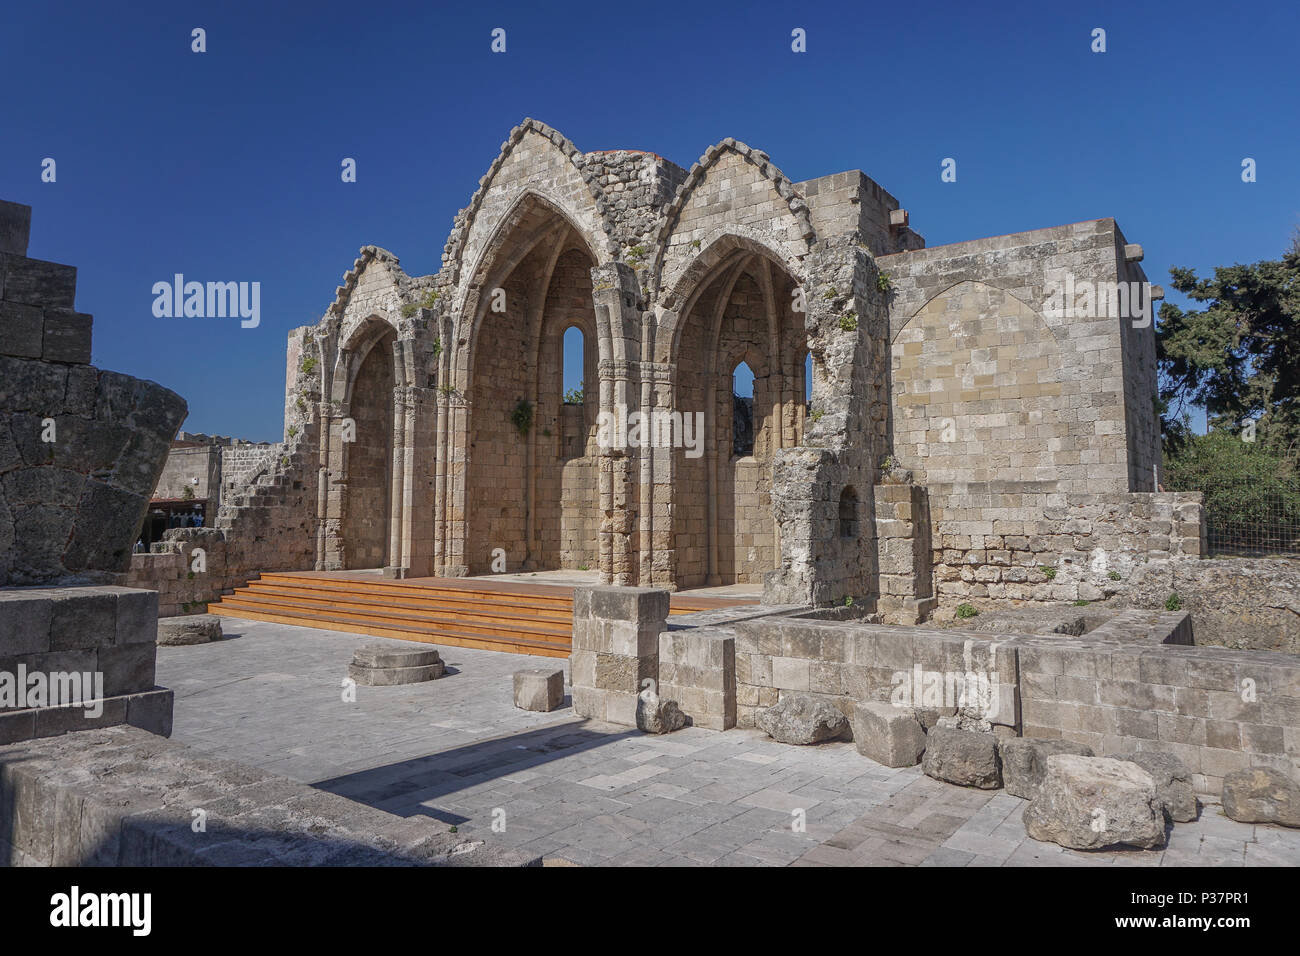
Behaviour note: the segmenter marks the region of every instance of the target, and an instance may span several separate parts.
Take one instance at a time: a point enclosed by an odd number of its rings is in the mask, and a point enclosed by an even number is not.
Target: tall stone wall
[[[208,500],[215,507],[220,501],[222,477],[222,448],[213,445],[171,447],[153,494],[155,499],[176,499],[190,497]]]
[[[1036,481],[1055,483],[1051,490],[1081,492],[1154,490],[1146,470],[1159,453],[1158,430],[1153,429],[1154,369],[1153,325],[1137,328],[1132,318],[1096,313],[1111,308],[1106,297],[1065,301],[1067,289],[1145,280],[1138,265],[1124,256],[1126,245],[1113,220],[1096,221],[883,256],[877,262],[892,286],[890,306],[894,453],[921,483]]]
[[[318,421],[316,567],[383,563],[397,573],[487,573],[499,548],[509,570],[588,566],[610,582],[675,587],[762,582],[768,602],[885,605],[907,617],[931,597],[919,528],[898,536],[898,501],[876,516],[881,469],[907,471],[931,510],[933,551],[962,551],[956,583],[973,587],[1033,584],[974,552],[1019,551],[1004,540],[1031,534],[982,526],[1034,522],[1037,534],[1069,535],[1035,496],[1153,492],[1159,428],[1153,405],[1154,345],[1150,324],[1111,312],[1102,287],[1144,283],[1140,251],[1107,219],[927,249],[896,199],[856,169],[794,184],[761,150],[724,138],[687,170],[640,150],[582,152],[561,133],[528,119],[510,133],[449,235],[438,275],[410,278],[382,248],[364,246],[321,323],[290,335],[286,422],[293,429]],[[374,468],[345,446],[340,430],[359,408],[353,388],[368,348],[389,329],[394,334],[388,501],[351,509],[388,514],[383,561],[347,554],[349,500]],[[598,416],[659,412],[705,415],[704,455],[596,440]],[[755,373],[753,454],[738,453],[732,443],[730,375],[741,360]],[[574,325],[585,337],[583,405],[563,404],[562,335]],[[963,511],[964,486],[1029,497],[984,504],[981,518]],[[858,503],[854,536],[840,535],[840,504],[851,490]],[[1098,290],[1089,301],[1062,292],[1092,283]],[[811,356],[813,399],[805,403],[805,359]],[[1149,506],[1133,497],[1131,518],[1140,525]],[[940,546],[943,535],[970,537],[967,546]]]
[[[1070,602],[1099,600],[1129,591],[1154,567],[1167,567],[1171,561],[1195,562],[1203,552],[1203,512],[1199,493],[1157,493],[1067,494],[1037,489],[1028,484],[992,483],[931,487],[929,499],[934,531],[934,572],[939,598],[950,607],[960,601],[979,607],[990,601]],[[1159,595],[1153,606],[1165,603],[1168,593]]]

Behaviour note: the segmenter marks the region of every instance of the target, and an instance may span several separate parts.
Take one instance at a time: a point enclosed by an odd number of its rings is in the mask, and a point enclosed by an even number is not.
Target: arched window
[[[858,535],[858,499],[856,490],[851,486],[844,488],[839,499],[838,514],[838,534],[841,539],[856,539]]]
[[[749,366],[742,360],[733,371],[733,455],[738,458],[752,455],[754,451],[754,401],[753,397],[754,375]]]
[[[585,383],[584,379],[585,353],[585,338],[580,328],[573,326],[566,330],[563,336],[563,347],[562,378],[564,405],[585,405]]]

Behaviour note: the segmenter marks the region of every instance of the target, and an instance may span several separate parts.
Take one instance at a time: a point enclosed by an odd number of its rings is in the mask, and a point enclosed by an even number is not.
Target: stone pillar
[[[401,563],[409,577],[422,577],[434,574],[434,479],[436,455],[436,443],[426,440],[435,433],[437,413],[436,395],[433,389],[412,386],[405,389],[405,468],[400,513],[402,524],[402,542]]]
[[[641,409],[640,366],[640,335],[643,304],[636,274],[626,263],[613,262],[591,269],[598,338],[601,348],[599,365],[600,391],[599,411],[606,421],[619,424],[600,451],[599,490],[601,513],[599,566],[602,584],[628,585],[637,580],[639,495],[636,487],[640,470],[639,457],[646,449],[629,447],[622,432],[632,413]]]
[[[665,630],[669,607],[669,592],[656,589],[596,586],[575,588],[573,595],[573,626],[570,662],[573,708],[578,716],[636,727],[637,700],[647,681],[659,682],[659,635]]]
[[[874,487],[876,533],[880,584],[877,610],[883,615],[884,623],[916,625],[938,604],[932,587],[931,540],[927,495],[924,487],[914,484],[882,484]]]
[[[340,570],[345,568],[345,544],[342,533],[344,514],[346,509],[348,454],[349,442],[344,441],[343,424],[349,413],[349,406],[341,404],[322,405],[323,428],[328,430],[325,507],[323,523],[323,566],[325,570]]]
[[[814,380],[813,415],[808,419],[801,446],[780,449],[773,456],[773,509],[781,555],[780,568],[764,577],[764,602],[826,605],[852,598],[857,605],[872,607],[879,592],[873,491],[880,458],[887,446],[888,396],[888,304],[877,284],[878,271],[869,253],[849,235],[819,242],[806,258],[805,325],[818,374]],[[855,528],[849,537],[842,536],[838,518],[839,502],[846,489],[852,489],[857,501]]]
[[[640,555],[638,566],[638,583],[645,587],[653,586],[675,590],[676,554],[673,522],[674,480],[678,450],[671,447],[642,448],[641,488]],[[674,404],[675,366],[645,361],[642,365],[643,398],[642,413],[653,417],[656,410],[671,412]]]

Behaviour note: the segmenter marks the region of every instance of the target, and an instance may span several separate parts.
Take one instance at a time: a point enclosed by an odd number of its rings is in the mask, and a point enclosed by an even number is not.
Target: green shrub
[[[1177,611],[1182,609],[1182,600],[1175,591],[1168,596],[1164,604],[1165,609],[1169,611]]]
[[[960,619],[968,619],[978,615],[979,611],[974,607],[968,603],[961,603],[955,610],[956,617]]]
[[[526,400],[520,400],[511,413],[511,421],[521,438],[526,436],[531,427],[533,416],[533,405]]]
[[[1052,580],[1056,577],[1057,571],[1056,569],[1048,566],[1039,566],[1039,570],[1043,573],[1048,580]]]

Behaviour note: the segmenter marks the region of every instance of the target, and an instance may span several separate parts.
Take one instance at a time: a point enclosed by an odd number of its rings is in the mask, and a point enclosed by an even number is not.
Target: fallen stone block
[[[921,707],[912,709],[916,719],[927,733],[936,726],[941,718],[955,716],[957,712],[956,705],[949,707]]]
[[[848,728],[848,721],[840,711],[827,700],[802,694],[784,695],[774,706],[759,711],[756,715],[756,726],[774,739],[784,743],[798,745],[810,745],[840,738]]]
[[[1222,803],[1225,814],[1230,818],[1239,822],[1275,824],[1290,827],[1300,827],[1300,784],[1282,772],[1272,768],[1252,767],[1231,772],[1223,780]]]
[[[953,784],[984,789],[996,789],[1003,785],[997,747],[997,738],[991,733],[946,726],[942,720],[927,736],[922,769],[925,774],[933,778]]]
[[[646,733],[659,734],[671,733],[686,726],[687,718],[675,701],[663,698],[647,691],[637,697],[635,720],[637,727]]]
[[[420,645],[409,648],[387,644],[371,644],[358,648],[349,667],[349,677],[359,684],[371,686],[392,686],[426,681],[442,677],[446,669],[437,650]]]
[[[1025,809],[1023,820],[1027,834],[1034,839],[1076,849],[1097,849],[1117,845],[1151,848],[1163,846],[1167,840],[1164,808],[1151,775],[1135,763],[1113,759],[1062,754],[1047,757],[1047,773],[1035,797]]]
[[[1091,757],[1095,755],[1093,750],[1086,745],[1066,740],[1025,737],[1014,737],[1000,740],[998,745],[1004,785],[1008,793],[1021,798],[1033,800],[1046,774],[1048,757],[1060,754],[1068,754]]]
[[[1181,759],[1172,754],[1156,751],[1146,751],[1113,756],[1118,760],[1133,762],[1148,772],[1155,783],[1158,795],[1164,804],[1166,812],[1171,822],[1189,822],[1195,820],[1198,814],[1198,804],[1192,784],[1190,772]]]
[[[157,644],[165,646],[191,645],[205,643],[222,639],[221,618],[211,613],[163,618],[158,619],[157,636]]]
[[[897,707],[889,703],[869,701],[856,703],[852,723],[854,743],[859,753],[878,763],[888,767],[901,767],[916,766],[928,745],[925,730],[911,709]]]
[[[532,669],[514,672],[513,677],[514,703],[517,708],[531,711],[548,712],[558,708],[563,701],[564,673],[563,669]]]

